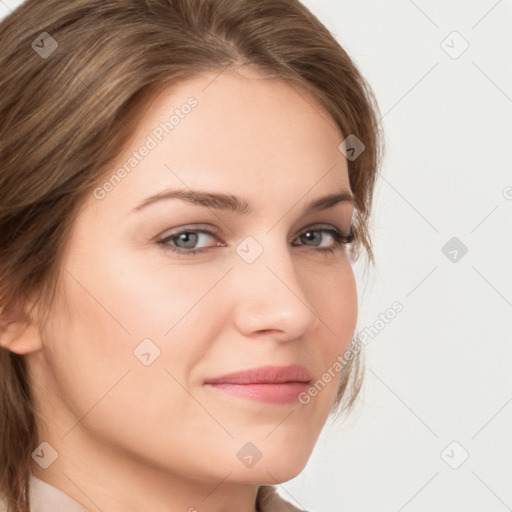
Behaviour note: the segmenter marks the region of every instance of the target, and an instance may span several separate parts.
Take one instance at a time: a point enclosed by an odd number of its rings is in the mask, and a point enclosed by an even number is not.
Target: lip
[[[236,372],[217,377],[205,379],[204,384],[211,389],[259,402],[281,404],[297,402],[298,395],[309,387],[312,379],[311,375],[307,369],[299,365],[275,366],[269,365]]]

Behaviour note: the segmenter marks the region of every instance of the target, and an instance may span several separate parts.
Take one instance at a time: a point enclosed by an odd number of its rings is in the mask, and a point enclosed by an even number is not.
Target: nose
[[[250,264],[243,261],[238,261],[233,272],[237,289],[236,295],[237,303],[234,309],[234,321],[239,332],[248,337],[264,335],[280,341],[287,341],[297,339],[314,330],[321,320],[309,300],[305,283],[302,283],[292,256],[286,246],[270,248],[270,243],[259,258]]]

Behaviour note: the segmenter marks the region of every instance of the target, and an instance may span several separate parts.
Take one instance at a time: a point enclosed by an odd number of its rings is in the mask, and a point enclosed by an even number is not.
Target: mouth
[[[290,365],[286,366],[266,366],[232,373],[218,377],[205,379],[204,385],[210,389],[220,392],[259,402],[274,404],[286,404],[297,402],[299,394],[307,390],[312,380],[311,374],[303,367],[298,365]]]

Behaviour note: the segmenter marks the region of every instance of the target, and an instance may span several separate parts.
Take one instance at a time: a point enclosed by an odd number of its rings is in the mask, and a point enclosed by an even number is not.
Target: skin
[[[316,231],[320,246],[299,235],[316,224],[348,232],[354,205],[348,201],[305,216],[301,209],[312,200],[342,190],[350,192],[346,159],[338,148],[344,136],[314,97],[282,81],[270,80],[248,68],[229,69],[220,74],[206,73],[159,92],[140,121],[126,149],[104,176],[107,180],[147,140],[148,134],[192,95],[199,103],[136,167],[101,200],[89,194],[76,219],[64,253],[59,291],[46,326],[33,325],[2,340],[11,351],[25,354],[35,395],[41,441],[47,441],[59,454],[47,470],[34,463],[33,474],[62,490],[91,511],[165,511],[254,512],[257,485],[281,483],[297,475],[304,468],[335,399],[339,374],[306,405],[260,403],[209,389],[202,384],[206,378],[265,365],[303,364],[318,379],[347,348],[357,321],[357,292],[347,246],[342,245],[329,255],[318,248],[336,246],[328,232]],[[141,201],[170,187],[229,193],[245,199],[252,209],[249,215],[196,205],[177,198],[158,201],[136,212],[131,212]],[[218,236],[200,235],[196,246],[210,248],[201,254],[177,254],[156,242],[183,227],[217,228]],[[248,235],[257,241],[264,251],[253,263],[247,263],[235,250]],[[146,367],[133,354],[143,339],[151,339],[161,355]],[[236,454],[249,441],[263,454],[261,460],[248,469]]]

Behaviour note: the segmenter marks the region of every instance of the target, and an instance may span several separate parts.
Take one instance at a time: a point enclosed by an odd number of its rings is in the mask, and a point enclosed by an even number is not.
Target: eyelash
[[[342,232],[336,228],[332,227],[327,228],[323,227],[313,226],[302,231],[296,236],[299,238],[307,233],[316,231],[330,234],[334,241],[333,246],[329,247],[319,247],[315,249],[315,246],[305,246],[311,247],[315,250],[327,256],[332,255],[344,249],[344,246],[351,243],[355,240],[355,235],[351,229],[347,234]],[[170,245],[168,243],[183,234],[192,234],[205,233],[214,238],[218,237],[218,233],[206,229],[190,228],[172,233],[164,238],[157,241],[158,244],[162,245],[164,249],[175,253],[179,255],[193,255],[205,252],[216,247],[214,246],[197,249],[188,249],[177,248]]]

